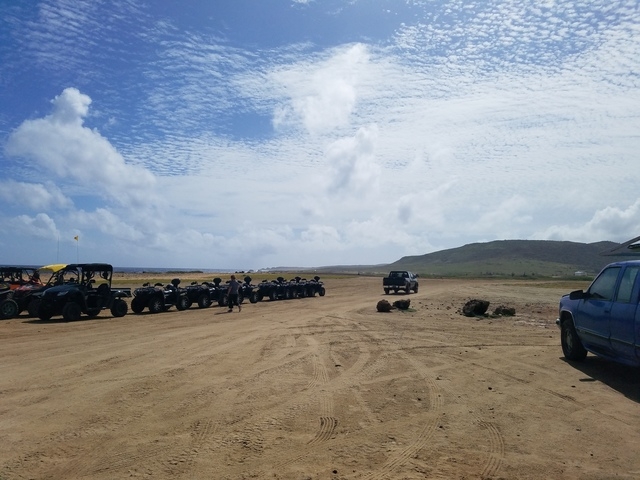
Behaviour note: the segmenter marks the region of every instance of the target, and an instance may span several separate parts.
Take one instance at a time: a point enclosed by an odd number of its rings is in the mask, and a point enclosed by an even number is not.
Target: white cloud
[[[10,227],[12,228],[15,235],[22,235],[31,236],[48,239],[57,239],[59,234],[54,220],[44,213],[40,213],[34,217],[30,217],[26,215],[21,215],[10,220]]]
[[[589,243],[604,240],[623,242],[640,234],[640,198],[625,209],[610,206],[597,210],[593,216],[583,224],[575,223],[568,225],[554,225],[535,233],[534,239],[579,241]]]
[[[54,183],[40,184],[35,184],[8,180],[6,181],[0,181],[0,199],[9,204],[18,205],[34,210],[46,210],[52,208],[71,208],[74,204]]]
[[[84,118],[87,114],[91,99],[74,88],[68,88],[53,100],[54,110],[52,114],[40,119],[24,121],[9,137],[5,152],[11,156],[24,157],[34,160],[43,168],[51,172],[62,181],[72,180],[118,203],[142,205],[147,202],[158,200],[152,196],[155,177],[149,170],[126,163],[123,158],[109,142],[96,131],[83,126]]]
[[[270,80],[284,88],[288,97],[288,103],[278,106],[274,112],[274,124],[276,128],[295,125],[301,121],[308,133],[317,134],[326,133],[338,127],[343,127],[349,124],[350,116],[356,107],[358,86],[362,76],[366,75],[369,58],[367,47],[363,43],[336,49],[328,59],[313,63],[303,62],[275,70],[269,76]]]

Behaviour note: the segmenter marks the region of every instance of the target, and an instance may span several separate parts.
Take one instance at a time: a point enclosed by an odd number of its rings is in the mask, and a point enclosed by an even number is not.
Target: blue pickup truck
[[[640,259],[609,264],[595,278],[586,291],[578,290],[563,296],[560,301],[557,323],[561,331],[561,346],[566,359],[579,361],[584,359],[588,352],[627,365],[640,366]]]

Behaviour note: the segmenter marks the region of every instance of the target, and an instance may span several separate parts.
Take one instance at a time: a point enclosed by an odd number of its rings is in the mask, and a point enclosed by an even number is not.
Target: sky
[[[479,242],[510,239],[623,242],[640,234],[640,4],[639,0],[192,0],[180,2],[165,0],[0,0],[0,239],[0,264],[35,265],[68,262],[105,262],[121,267],[228,269],[243,270],[286,266],[373,265]]]

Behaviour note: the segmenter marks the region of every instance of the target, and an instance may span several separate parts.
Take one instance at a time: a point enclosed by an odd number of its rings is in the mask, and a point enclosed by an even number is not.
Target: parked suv
[[[132,296],[129,288],[111,289],[113,267],[109,264],[91,263],[89,264],[75,264],[67,265],[64,269],[64,275],[60,278],[64,283],[51,287],[41,293],[40,303],[38,307],[38,317],[42,320],[48,320],[54,316],[61,315],[67,321],[79,320],[83,313],[89,317],[95,317],[104,309],[109,309],[113,317],[121,317],[127,314],[128,306],[124,298]]]

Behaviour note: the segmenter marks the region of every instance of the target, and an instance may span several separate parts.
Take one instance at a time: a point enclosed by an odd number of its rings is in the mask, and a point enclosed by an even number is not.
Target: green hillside
[[[590,276],[596,275],[607,263],[631,258],[602,255],[621,244],[607,241],[587,244],[563,241],[529,240],[504,240],[484,243],[476,243],[423,255],[402,257],[397,261],[388,265],[337,267],[326,267],[327,270],[357,271],[363,273],[384,273],[394,269],[411,270],[423,276],[479,276],[550,277],[554,276],[573,277],[578,271]]]

